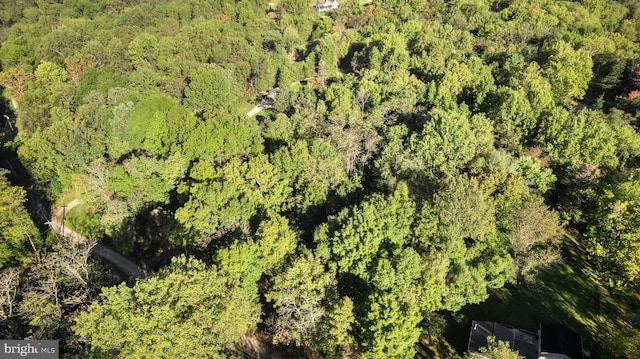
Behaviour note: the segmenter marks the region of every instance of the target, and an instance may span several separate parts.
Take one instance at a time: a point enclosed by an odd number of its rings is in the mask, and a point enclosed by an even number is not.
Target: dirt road
[[[143,279],[147,278],[146,272],[134,263],[124,256],[110,248],[100,244],[95,244],[92,248],[91,252],[112,264],[126,276],[130,279]],[[86,245],[92,242],[90,239],[75,231],[67,227],[63,227],[62,220],[65,211],[69,211],[79,203],[76,199],[63,207],[59,207],[53,210],[53,215],[48,223],[52,230],[59,235],[79,245]]]

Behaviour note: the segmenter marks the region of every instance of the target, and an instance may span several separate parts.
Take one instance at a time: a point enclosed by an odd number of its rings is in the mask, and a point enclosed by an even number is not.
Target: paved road
[[[132,279],[146,279],[147,275],[145,271],[141,268],[119,253],[105,246],[100,244],[96,244],[92,249],[91,253],[93,253],[109,262],[119,269],[123,273],[128,277]]]

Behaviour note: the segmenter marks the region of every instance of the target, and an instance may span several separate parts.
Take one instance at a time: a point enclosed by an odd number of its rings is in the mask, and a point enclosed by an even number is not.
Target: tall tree
[[[33,257],[30,270],[23,278],[24,284],[20,294],[20,300],[17,311],[29,326],[31,331],[38,337],[50,337],[59,335],[67,331],[70,325],[69,320],[69,315],[74,309],[91,301],[95,290],[91,275],[92,268],[88,258],[93,244],[78,245],[68,240],[63,240],[53,246],[52,250]]]
[[[335,285],[333,273],[327,272],[322,264],[310,251],[306,251],[298,259],[293,261],[292,265],[283,272],[273,278],[273,286],[266,295],[268,301],[273,302],[277,315],[275,325],[275,334],[273,339],[275,343],[288,343],[292,342],[308,345],[313,332],[320,323],[326,311],[324,301],[328,291]]]
[[[414,358],[415,354],[414,346],[420,335],[421,331],[418,325],[422,318],[415,302],[397,297],[395,293],[375,293],[370,296],[366,304],[366,318],[362,329],[364,338],[363,351],[367,357],[379,359],[386,358]]]
[[[316,230],[315,240],[318,244],[317,252],[321,258],[340,273],[348,273],[370,280],[378,258],[384,253],[388,252],[393,253],[401,248],[409,234],[415,208],[413,201],[409,198],[408,189],[405,184],[401,184],[391,196],[387,197],[377,194],[373,195],[369,200],[351,209],[346,209],[340,212],[337,216],[329,218],[329,222]]]
[[[529,197],[517,207],[509,217],[508,239],[514,260],[517,280],[531,281],[539,271],[560,260],[560,252],[557,246],[562,232],[557,214],[549,209],[544,203],[542,197]]]
[[[575,105],[576,100],[581,100],[585,94],[589,83],[593,75],[592,69],[593,65],[592,59],[589,53],[583,49],[574,49],[571,44],[561,40],[558,41],[546,42],[542,50],[543,54],[542,67],[544,72],[552,86],[554,98],[558,104],[569,107]]]
[[[429,115],[420,131],[407,136],[403,126],[397,128],[389,129],[390,143],[383,149],[380,158],[376,164],[381,170],[385,176],[393,176],[401,180],[408,180],[411,185],[424,189],[446,175],[454,175],[465,168],[476,156],[488,152],[493,143],[493,131],[491,122],[483,115],[475,115],[471,116],[463,110],[437,111]],[[401,142],[404,136],[408,137],[406,145]]]
[[[464,357],[466,359],[520,359],[525,358],[518,353],[518,352],[511,349],[509,343],[504,341],[496,341],[494,337],[488,337],[488,345],[479,349],[479,352],[471,352],[467,353]]]
[[[352,352],[355,340],[351,332],[353,329],[355,319],[354,314],[354,305],[352,300],[348,297],[342,297],[332,303],[321,322],[316,328],[313,338],[313,349],[325,358],[340,358]]]
[[[287,183],[276,168],[269,163],[266,156],[262,155],[251,158],[245,162],[237,157],[221,166],[216,166],[208,161],[199,161],[191,168],[190,175],[194,181],[188,189],[184,187],[180,189],[184,193],[188,193],[188,201],[176,211],[176,218],[188,229],[194,229],[206,235],[220,234],[239,227],[245,223],[260,210],[270,213],[280,212],[285,205],[287,197],[291,190]]]
[[[594,210],[589,215],[589,223],[586,235],[589,245],[590,254],[594,257],[601,275],[611,285],[618,286],[629,285],[638,286],[640,282],[640,234],[638,227],[640,212],[640,171],[636,169],[630,173],[628,177],[620,182],[608,184],[597,197]]]
[[[137,357],[166,357],[182,358],[205,357],[222,357],[230,355],[233,346],[245,332],[254,328],[259,320],[260,310],[258,303],[248,300],[237,283],[211,267],[195,259],[181,257],[173,260],[172,264],[148,280],[129,288],[124,284],[102,290],[100,301],[95,302],[76,318],[73,330],[88,347],[92,353],[124,358]]]
[[[235,82],[231,74],[226,70],[219,68],[207,68],[203,67],[195,70],[189,76],[189,82],[184,91],[185,97],[184,101],[185,105],[198,112],[229,106],[236,100],[239,95],[238,86]]]
[[[2,169],[0,172],[0,269],[5,267],[14,265],[28,258],[31,251],[37,251],[41,245],[41,241],[39,233],[37,229],[24,206],[27,199],[25,190],[20,187],[11,185],[7,178],[8,171]]]

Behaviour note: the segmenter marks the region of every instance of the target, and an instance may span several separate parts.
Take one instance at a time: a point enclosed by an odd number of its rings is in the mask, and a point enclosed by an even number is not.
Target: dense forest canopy
[[[275,345],[295,347],[307,357],[412,358],[418,341],[441,330],[442,315],[487,299],[492,289],[534,282],[540,272],[562,260],[565,234],[574,233],[597,270],[597,278],[612,291],[640,293],[640,134],[640,3],[634,0],[537,1],[517,0],[343,1],[335,11],[318,13],[311,3],[299,0],[181,1],[12,0],[0,2],[0,83],[4,91],[3,142],[16,152],[52,209],[79,200],[64,220],[69,229],[106,244],[140,261],[163,253],[182,254],[147,279],[121,286],[106,265],[88,260],[88,252],[51,233],[40,234],[26,212],[24,191],[0,172],[0,327],[3,337],[22,338],[31,335],[62,339],[63,354],[69,357],[234,357],[240,339],[255,335]],[[622,339],[589,349],[603,357],[639,356],[640,328],[634,323]],[[251,118],[246,113],[261,102],[266,108]]]

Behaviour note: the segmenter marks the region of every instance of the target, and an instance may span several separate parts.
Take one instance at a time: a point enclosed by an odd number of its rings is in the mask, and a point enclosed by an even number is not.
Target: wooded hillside
[[[4,90],[3,144],[14,150],[53,209],[77,199],[81,203],[66,214],[65,225],[138,261],[169,253],[175,260],[137,283],[121,284],[108,265],[87,259],[88,252],[51,233],[39,233],[23,207],[24,191],[0,172],[0,331],[3,337],[61,339],[64,357],[238,357],[236,345],[242,336],[256,336],[309,357],[413,358],[417,341],[442,333],[442,316],[487,299],[492,289],[535,284],[537,274],[564,259],[564,233],[575,232],[588,260],[597,268],[597,280],[613,293],[640,294],[640,122],[640,3],[635,0],[535,1],[513,0],[342,1],[337,10],[319,13],[303,0],[281,0],[271,5],[265,0],[39,1],[15,0],[0,2],[0,84]],[[587,349],[602,357],[639,357],[640,319],[636,310],[621,341]],[[254,117],[246,113],[264,100],[269,106]]]

